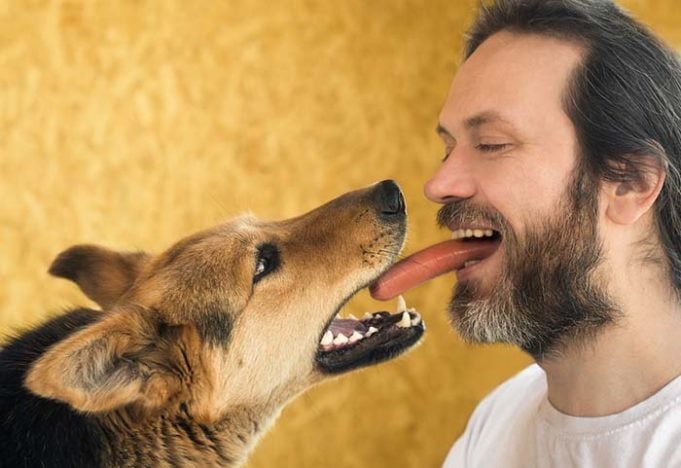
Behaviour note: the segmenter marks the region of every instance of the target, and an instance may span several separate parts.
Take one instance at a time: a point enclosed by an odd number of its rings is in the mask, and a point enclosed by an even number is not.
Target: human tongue
[[[394,265],[371,285],[370,291],[373,298],[379,300],[388,300],[426,281],[451,271],[461,269],[468,260],[487,258],[498,248],[498,242],[449,240],[439,243],[413,254]]]

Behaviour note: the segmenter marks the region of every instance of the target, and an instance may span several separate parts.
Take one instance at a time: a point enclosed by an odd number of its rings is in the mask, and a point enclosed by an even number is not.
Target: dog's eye
[[[262,278],[276,270],[279,265],[279,253],[277,248],[272,244],[263,244],[258,247],[256,261],[256,265],[252,283],[256,283]]]

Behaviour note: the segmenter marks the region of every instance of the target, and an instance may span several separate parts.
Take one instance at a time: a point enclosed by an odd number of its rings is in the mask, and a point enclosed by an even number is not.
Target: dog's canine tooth
[[[369,337],[378,331],[378,329],[372,326],[370,326],[369,329],[365,335],[365,337]]]
[[[332,344],[334,339],[333,334],[330,330],[327,330],[323,337],[322,338],[320,344],[324,346],[327,346]]]
[[[340,333],[339,333],[333,341],[333,344],[336,345],[340,345],[348,343],[349,340],[348,339],[344,334]]]
[[[356,321],[358,320],[357,317],[353,314],[349,314],[348,318]]]
[[[401,319],[396,325],[397,327],[402,328],[407,328],[411,327],[411,320],[408,312],[404,311]]]
[[[396,313],[400,313],[405,311],[407,309],[406,305],[406,301],[402,295],[399,295],[397,300]]]
[[[349,339],[349,343],[354,343],[364,338],[364,336],[355,330]]]
[[[373,317],[373,315],[371,313],[367,312],[366,311],[363,317],[363,319],[372,319]]]

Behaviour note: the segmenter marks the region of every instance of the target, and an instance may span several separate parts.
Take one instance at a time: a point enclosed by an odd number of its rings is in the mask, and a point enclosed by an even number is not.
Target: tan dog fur
[[[75,246],[58,256],[50,271],[73,280],[103,309],[104,317],[54,345],[36,361],[27,374],[25,385],[35,394],[67,403],[78,411],[92,413],[115,434],[125,432],[113,445],[120,455],[111,464],[158,466],[191,464],[228,466],[242,462],[257,440],[289,399],[327,376],[315,367],[314,359],[324,327],[341,305],[392,263],[403,245],[404,231],[377,221],[370,187],[339,198],[303,216],[282,222],[265,222],[246,216],[185,238],[160,255],[114,252],[97,246]],[[253,280],[259,244],[274,243],[281,253],[281,268],[254,284]]]

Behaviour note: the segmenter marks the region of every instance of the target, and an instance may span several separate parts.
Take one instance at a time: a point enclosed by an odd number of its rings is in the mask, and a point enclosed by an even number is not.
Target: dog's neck
[[[118,466],[117,456],[123,457],[119,462],[128,462],[133,458],[137,466],[159,466],[165,462],[172,466],[199,466],[232,467],[241,466],[255,446],[259,438],[270,426],[279,414],[281,407],[274,408],[257,405],[250,407],[240,407],[231,409],[217,422],[212,424],[200,422],[193,418],[185,405],[180,405],[180,409],[172,413],[164,413],[142,421],[130,410],[118,411],[102,418],[102,424],[109,429],[109,434],[115,434],[110,441],[112,454],[114,458],[112,466]]]

